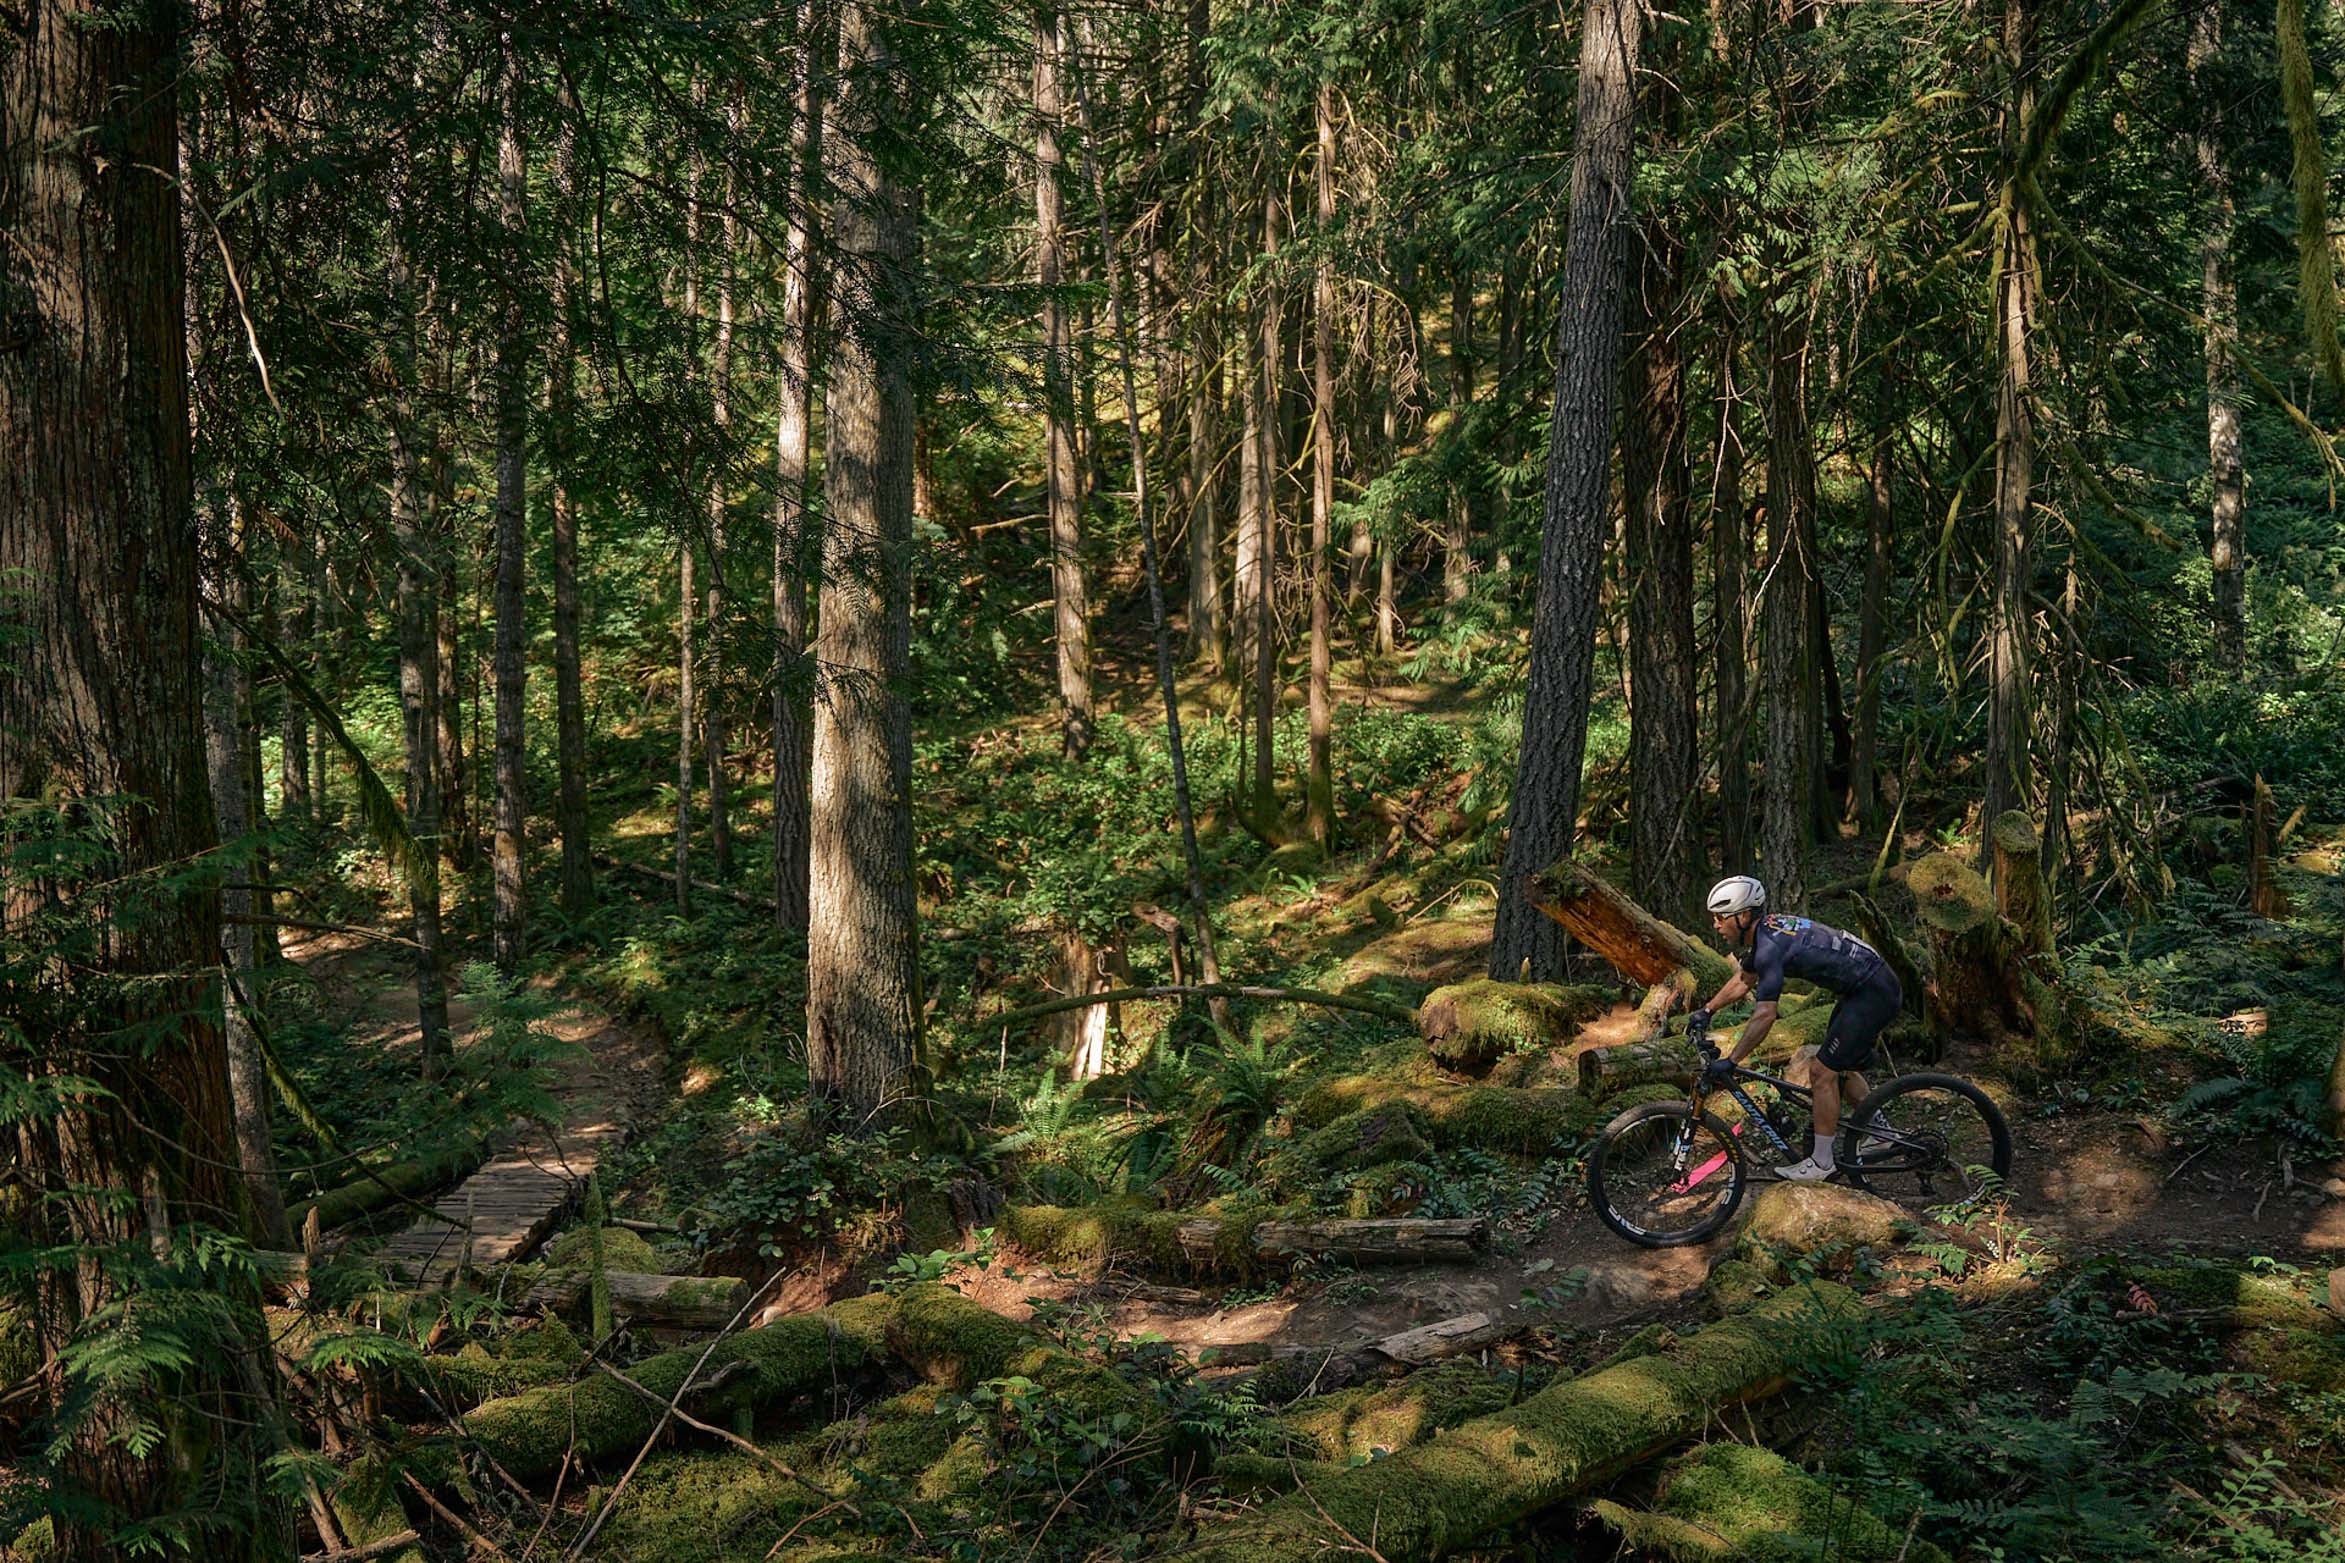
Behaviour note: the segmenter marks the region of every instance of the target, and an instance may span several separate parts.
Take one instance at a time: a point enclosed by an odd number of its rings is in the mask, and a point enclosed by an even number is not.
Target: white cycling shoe
[[[1783,1180],[1801,1182],[1822,1182],[1832,1177],[1837,1169],[1820,1166],[1812,1156],[1798,1162],[1779,1167],[1775,1171],[1776,1177]]]

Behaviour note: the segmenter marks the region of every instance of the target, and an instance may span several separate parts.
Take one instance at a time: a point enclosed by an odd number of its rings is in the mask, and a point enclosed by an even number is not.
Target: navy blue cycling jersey
[[[1887,967],[1877,952],[1858,937],[1810,919],[1788,914],[1763,915],[1755,929],[1753,949],[1747,965],[1754,978],[1753,995],[1763,1003],[1779,999],[1787,979],[1798,978],[1844,996],[1878,980]]]

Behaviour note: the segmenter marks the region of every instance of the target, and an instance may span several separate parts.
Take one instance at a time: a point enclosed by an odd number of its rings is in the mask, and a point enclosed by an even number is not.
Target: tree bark
[[[709,573],[705,606],[709,676],[704,697],[703,734],[705,740],[712,871],[719,883],[732,878],[732,839],[726,761],[728,738],[725,707],[726,634],[724,625],[726,494],[731,455],[731,366],[734,330],[733,286],[738,230],[734,206],[735,183],[728,173],[724,188],[717,268],[717,316],[709,366],[713,431],[718,454],[708,496]],[[734,140],[738,142],[743,107],[736,87],[727,104],[727,121]]]
[[[585,729],[580,654],[577,509],[570,490],[570,464],[576,448],[575,329],[582,303],[579,273],[565,244],[558,271],[549,417],[556,476],[551,496],[554,576],[554,659],[557,685],[558,831],[561,846],[560,901],[567,918],[578,919],[595,900],[586,780]],[[556,187],[565,226],[577,223],[576,121],[582,106],[567,92],[557,154]]]
[[[1450,340],[1447,360],[1451,383],[1449,432],[1455,454],[1444,514],[1442,578],[1444,600],[1452,604],[1463,600],[1469,593],[1472,573],[1472,495],[1466,433],[1474,399],[1475,367],[1473,352],[1473,283],[1469,263],[1460,257],[1453,272],[1450,299]]]
[[[1794,912],[1805,906],[1804,854],[1812,833],[1813,760],[1818,748],[1810,611],[1814,560],[1807,550],[1814,499],[1814,470],[1805,381],[1808,338],[1803,299],[1794,296],[1772,315],[1770,326],[1767,523],[1769,555],[1761,591],[1765,732],[1765,781],[1760,848],[1771,907]]]
[[[835,248],[842,292],[830,385],[826,478],[829,524],[825,527],[816,661],[823,674],[814,732],[807,1035],[811,1087],[815,1098],[845,1107],[852,1127],[868,1131],[905,1090],[916,1057],[918,1014],[910,804],[909,642],[912,559],[911,475],[914,413],[906,359],[915,238],[910,193],[878,149],[904,126],[908,89],[882,14],[863,0],[845,0],[840,9],[841,86],[834,123]]]
[[[311,819],[309,733],[305,708],[289,690],[280,695],[279,724],[280,752],[279,777],[281,812],[284,818],[306,822]],[[278,562],[279,592],[297,601],[287,624],[292,655],[308,659],[315,623],[315,605],[307,591],[299,588],[300,575],[291,558],[281,550]],[[312,543],[305,537],[294,544],[306,555]]]
[[[2206,202],[2201,241],[2202,290],[2212,505],[2212,590],[2214,642],[2218,664],[2235,676],[2244,672],[2246,663],[2244,485],[2239,399],[2237,291],[2230,257],[2235,214],[2225,143],[2224,98],[2214,68],[2220,56],[2223,7],[2204,4],[2194,9],[2187,52],[2190,86],[2200,114],[2193,142]]]
[[[1751,864],[1754,839],[1748,759],[1749,715],[1749,655],[1747,631],[1749,609],[1750,531],[1742,494],[1743,448],[1738,424],[1739,396],[1735,380],[1739,337],[1730,319],[1723,331],[1716,355],[1719,379],[1711,505],[1711,538],[1714,693],[1713,734],[1718,772],[1718,831],[1721,869],[1727,873],[1745,872]]]
[[[1044,395],[1045,485],[1049,523],[1056,662],[1063,748],[1067,756],[1081,758],[1092,741],[1094,725],[1087,597],[1081,546],[1084,464],[1076,445],[1073,392],[1073,347],[1065,298],[1062,163],[1058,140],[1063,110],[1055,8],[1047,2],[1036,6],[1033,17],[1036,154],[1035,193],[1037,223],[1036,278],[1042,300],[1040,359]]]
[[[1998,367],[1994,464],[1994,570],[1989,619],[1985,819],[2032,806],[2034,786],[2030,704],[2030,559],[2032,524],[2033,412],[2030,355],[2037,287],[2035,250],[2025,195],[2015,179],[2006,179],[1999,216],[1993,296]],[[2007,164],[2015,164],[2034,102],[2036,46],[2034,0],[2005,0],[2002,41],[2011,73],[2010,98],[2004,117],[2003,150]]]
[[[1861,826],[1876,824],[1880,811],[1879,766],[1880,686],[1886,642],[1888,600],[1894,567],[1895,527],[1891,485],[1891,447],[1892,407],[1886,386],[1876,423],[1870,467],[1867,551],[1859,613],[1858,690],[1851,743],[1850,786],[1853,813]]]
[[[286,1241],[286,1220],[269,1125],[270,1089],[253,1019],[258,966],[250,869],[232,869],[221,892],[224,1048],[239,1163],[256,1230],[266,1242]],[[203,714],[208,777],[219,841],[233,851],[253,832],[238,721],[237,658],[242,650],[242,631],[224,615],[211,622],[211,645],[203,658]],[[223,500],[227,515],[213,514],[213,533],[203,551],[210,561],[204,591],[242,616],[245,605],[238,558],[243,551],[242,522],[232,497]]]
[[[454,714],[440,708],[439,646],[416,416],[415,307],[404,240],[398,229],[407,212],[411,173],[403,153],[396,160],[391,197],[390,293],[393,312],[389,398],[391,476],[389,506],[397,564],[399,682],[405,774],[403,805],[410,834],[426,845],[406,873],[410,917],[414,928],[420,1071],[425,1082],[436,1080],[445,1069],[449,1055],[447,1004],[442,961],[442,915],[436,839],[440,824],[437,729],[454,723]]]
[[[1699,849],[1696,668],[1693,638],[1693,571],[1687,484],[1685,370],[1678,342],[1683,246],[1655,221],[1644,234],[1637,338],[1624,364],[1622,458],[1632,697],[1630,739],[1632,889],[1637,900],[1663,918],[1682,921],[1695,911],[1695,878]],[[1666,121],[1673,109],[1656,88],[1652,105]]]
[[[525,949],[526,903],[523,860],[526,843],[526,805],[523,736],[527,397],[526,368],[528,357],[525,306],[525,153],[522,117],[523,68],[515,35],[509,30],[500,37],[499,219],[506,271],[497,346],[495,685],[495,800],[492,921],[494,954],[498,968],[509,974],[517,970]]]
[[[771,717],[774,770],[773,869],[776,924],[785,933],[805,933],[808,923],[809,780],[813,670],[807,656],[806,634],[811,402],[820,261],[814,243],[815,202],[822,178],[823,78],[829,55],[829,7],[820,0],[807,0],[799,16],[800,37],[793,57],[795,110],[791,136],[790,201],[784,260],[785,270],[776,394],[776,479],[773,518],[773,618],[775,637]]]
[[[1273,766],[1278,694],[1275,595],[1283,443],[1281,439],[1282,301],[1275,283],[1266,280],[1258,291],[1260,350],[1255,365],[1253,435],[1257,442],[1255,502],[1248,521],[1253,533],[1254,574],[1249,584],[1241,561],[1238,595],[1252,625],[1249,634],[1254,690],[1254,766],[1253,807],[1262,820],[1277,815]],[[1262,221],[1262,252],[1266,265],[1273,264],[1278,247],[1280,215],[1275,170],[1265,167]]]
[[[1207,258],[1199,265],[1198,296],[1191,304],[1196,361],[1189,387],[1188,420],[1189,567],[1187,656],[1217,676],[1225,669],[1228,654],[1220,566],[1221,561],[1218,458],[1220,437],[1216,406],[1221,382],[1220,352],[1213,307],[1202,297],[1212,287],[1211,239],[1199,232],[1192,241]]]
[[[433,678],[436,693],[432,740],[442,857],[449,867],[468,873],[480,861],[480,845],[473,812],[463,729],[465,660],[460,634],[462,604],[452,512],[446,506],[431,506],[419,492],[418,502],[427,512],[423,521],[434,577],[427,589],[433,615],[425,631],[434,639]]]
[[[1311,532],[1308,710],[1308,769],[1305,788],[1307,829],[1323,852],[1332,846],[1335,832],[1332,768],[1331,650],[1329,632],[1331,586],[1329,581],[1335,453],[1334,434],[1336,416],[1333,367],[1335,284],[1331,265],[1322,258],[1315,268],[1313,310],[1313,474]],[[1332,83],[1322,79],[1317,96],[1316,223],[1324,244],[1334,225],[1334,143]]]
[[[60,1091],[53,1111],[19,1112],[8,1130],[13,1176],[26,1190],[30,1241],[81,1250],[79,1264],[38,1278],[37,1328],[51,1398],[87,1397],[59,1431],[57,1556],[74,1561],[115,1556],[112,1530],[208,1503],[255,1503],[267,1529],[275,1502],[250,1488],[203,1489],[214,1472],[251,1471],[264,1452],[247,1428],[272,1408],[251,1406],[236,1360],[263,1346],[246,1296],[226,1300],[236,1334],[169,1371],[191,1414],[151,1452],[134,1452],[128,1437],[152,1408],[126,1404],[124,1389],[57,1358],[71,1334],[138,1327],[137,1271],[109,1255],[164,1228],[163,1265],[178,1269],[185,1255],[166,1246],[170,1223],[237,1227],[239,1164],[222,1034],[208,1014],[222,953],[219,889],[182,869],[216,844],[205,757],[178,187],[179,11],[40,1],[14,11],[0,68],[0,116],[9,128],[0,193],[0,298],[0,578],[12,584],[0,604],[0,798],[11,803],[10,833],[71,828],[80,839],[56,864],[0,884],[0,912],[11,940],[67,941],[49,961],[13,962],[0,1002],[12,1018],[9,1068],[31,1080],[82,1077],[98,1089]],[[127,1300],[127,1324],[105,1322]]]
[[[1634,158],[1634,87],[1645,8],[1635,0],[1587,0],[1584,12],[1574,156],[1539,572],[1520,763],[1512,803],[1489,971],[1498,980],[1558,980],[1563,974],[1562,930],[1538,913],[1524,895],[1529,879],[1568,852],[1575,830],[1590,695],[1622,328]]]

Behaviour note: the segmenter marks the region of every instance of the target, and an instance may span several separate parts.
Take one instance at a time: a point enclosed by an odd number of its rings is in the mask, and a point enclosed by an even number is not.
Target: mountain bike
[[[1594,1209],[1609,1228],[1636,1245],[1657,1248],[1700,1243],[1727,1226],[1756,1174],[1802,1158],[1794,1143],[1810,1133],[1809,1089],[1739,1064],[1723,1090],[1712,1090],[1697,1072],[1691,1101],[1654,1101],[1629,1108],[1603,1130],[1588,1161],[1588,1183]],[[1838,1182],[1908,1203],[1943,1205],[1973,1202],[2009,1174],[2012,1138],[2004,1116],[1988,1096],[1971,1082],[1944,1074],[1914,1073],[1894,1077],[1845,1110],[1834,1148]],[[1750,1095],[1750,1083],[1770,1087],[1776,1104],[1772,1114]],[[1704,1065],[1722,1056],[1706,1034],[1696,1044]]]

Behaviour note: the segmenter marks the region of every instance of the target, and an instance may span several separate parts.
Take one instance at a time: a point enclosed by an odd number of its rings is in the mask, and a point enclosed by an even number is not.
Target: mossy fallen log
[[[1713,1442],[1698,1447],[1670,1465],[1650,1510],[1640,1511],[1603,1499],[1592,1510],[1637,1556],[1677,1563],[1808,1563],[1827,1557],[1838,1563],[1946,1563],[1945,1553],[1901,1527],[1893,1527],[1852,1498],[1843,1497],[1769,1449],[1732,1442]]]
[[[750,1294],[747,1281],[737,1277],[674,1276],[608,1269],[604,1274],[613,1310],[620,1316],[641,1323],[677,1329],[711,1330],[724,1328],[735,1320]],[[528,1291],[523,1306],[555,1312],[573,1312],[587,1305],[592,1277],[586,1270],[551,1270]]]
[[[1192,1563],[1296,1563],[1374,1538],[1375,1550],[1390,1563],[1435,1559],[1643,1461],[1700,1432],[1725,1407],[1777,1393],[1799,1369],[1830,1347],[1838,1324],[1855,1319],[1862,1307],[1845,1288],[1813,1282],[1682,1340],[1674,1348],[1551,1387],[1502,1412],[1467,1421],[1410,1450],[1329,1475],[1204,1539]]]
[[[886,1356],[889,1327],[897,1311],[896,1300],[882,1294],[853,1299],[726,1337],[710,1347],[695,1343],[658,1354],[631,1367],[629,1376],[662,1401],[674,1396],[690,1376],[709,1390],[688,1395],[685,1404],[697,1416],[714,1421],[737,1407],[763,1405],[830,1388],[836,1380]],[[463,1419],[464,1431],[514,1475],[525,1478],[550,1474],[562,1465],[567,1450],[588,1461],[631,1450],[659,1424],[663,1408],[613,1377],[597,1376],[484,1403]]]
[[[330,1230],[350,1223],[402,1199],[413,1199],[466,1176],[487,1160],[488,1142],[484,1137],[467,1137],[422,1155],[379,1169],[287,1207],[289,1225],[298,1231],[314,1211],[321,1229]]]
[[[1420,1160],[1432,1150],[1421,1114],[1408,1103],[1391,1103],[1352,1111],[1279,1147],[1271,1175],[1280,1186],[1312,1182],[1329,1175],[1400,1162]]]
[[[1435,989],[1416,1010],[1416,1024],[1432,1055],[1448,1068],[1478,1073],[1504,1055],[1566,1044],[1582,1024],[1610,1010],[1617,996],[1609,986],[1498,982],[1479,977]]]
[[[900,1294],[884,1328],[888,1353],[931,1381],[816,1428],[764,1446],[763,1457],[732,1447],[657,1455],[649,1461],[606,1528],[599,1555],[692,1563],[765,1557],[796,1529],[797,1539],[780,1557],[814,1556],[856,1542],[856,1506],[870,1503],[911,1519],[930,1534],[967,1533],[979,1490],[992,1476],[993,1452],[955,1413],[953,1397],[987,1380],[1024,1379],[1033,1404],[1102,1429],[1128,1416],[1122,1437],[1128,1448],[1156,1443],[1164,1416],[1139,1387],[946,1287],[922,1284]]]
[[[1393,1218],[1307,1220],[1299,1207],[1255,1207],[1228,1214],[1159,1211],[1114,1205],[1091,1207],[1012,1206],[1003,1211],[996,1229],[1024,1251],[1056,1262],[1098,1267],[1117,1261],[1136,1261],[1171,1270],[1252,1274],[1302,1255],[1336,1258],[1357,1264],[1471,1260],[1487,1240],[1487,1222],[1479,1218],[1445,1219]]]
[[[1574,1091],[1416,1082],[1380,1075],[1351,1075],[1320,1082],[1304,1094],[1292,1113],[1298,1129],[1313,1130],[1359,1110],[1406,1104],[1416,1110],[1430,1143],[1440,1148],[1466,1147],[1524,1155],[1546,1155],[1575,1143],[1600,1124],[1605,1114]]]

